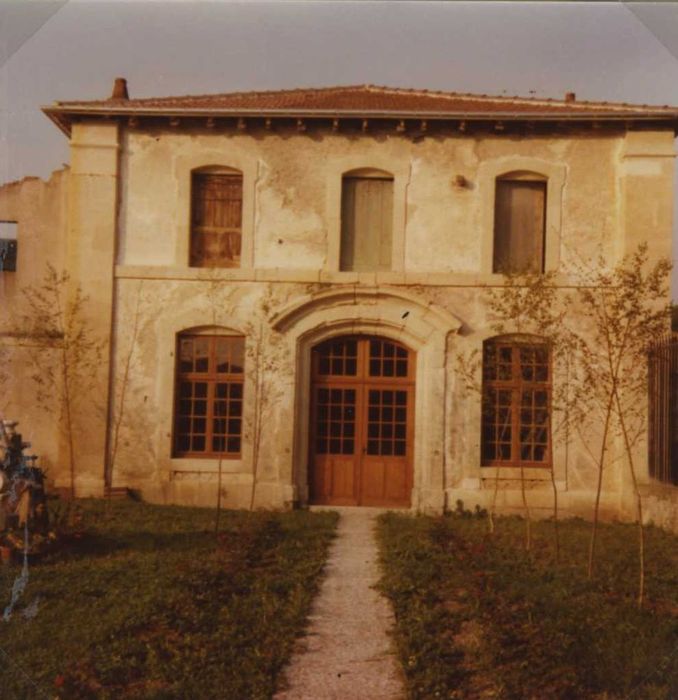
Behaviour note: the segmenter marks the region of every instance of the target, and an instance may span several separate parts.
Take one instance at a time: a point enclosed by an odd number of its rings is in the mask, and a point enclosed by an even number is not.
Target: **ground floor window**
[[[551,379],[550,354],[547,345],[519,335],[487,340],[483,347],[483,368],[481,446],[482,466],[514,466],[537,467],[550,466],[550,441]]]
[[[244,374],[244,337],[180,334],[177,339],[177,365],[176,372],[173,453],[175,457],[211,457],[216,456],[239,457],[241,453]]]

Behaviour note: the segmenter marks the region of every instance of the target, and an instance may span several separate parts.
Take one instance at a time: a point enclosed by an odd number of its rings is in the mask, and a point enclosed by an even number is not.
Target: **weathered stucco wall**
[[[43,281],[48,263],[58,270],[64,270],[65,248],[64,243],[66,224],[69,170],[55,171],[47,182],[33,177],[0,186],[0,221],[18,222],[18,255],[16,272],[0,274],[0,290],[7,303],[0,306],[0,329],[10,322],[10,312],[21,295],[21,289],[38,285]]]
[[[107,465],[113,485],[137,488],[150,500],[208,505],[216,504],[219,467],[224,506],[249,507],[253,474],[255,397],[262,380],[256,371],[257,351],[270,357],[262,382],[271,397],[259,448],[256,505],[280,507],[308,499],[309,352],[314,344],[334,335],[353,333],[380,335],[399,340],[417,353],[413,509],[439,510],[461,498],[467,506],[488,505],[499,475],[498,505],[508,512],[522,507],[517,470],[480,468],[480,398],[462,391],[455,356],[481,349],[483,340],[493,335],[482,285],[502,282],[491,270],[495,177],[516,170],[532,170],[548,175],[547,268],[556,270],[564,286],[573,281],[572,268],[602,256],[610,266],[641,240],[649,240],[653,256],[670,251],[672,217],[673,135],[669,132],[592,132],[555,136],[458,136],[414,140],[398,136],[198,131],[145,130],[80,123],[73,134],[73,171],[70,188],[56,187],[61,196],[57,229],[50,227],[50,209],[22,216],[19,233],[28,249],[43,235],[89,297],[88,323],[104,340],[104,358],[96,377],[94,399],[79,412],[80,488],[100,493]],[[246,336],[245,409],[242,457],[234,459],[175,459],[171,448],[176,334],[195,328]],[[393,264],[391,273],[338,272],[341,174],[358,167],[380,168],[394,174]],[[205,166],[228,166],[243,171],[243,249],[241,269],[213,270],[188,267],[191,169]],[[597,474],[591,455],[600,439],[592,427],[584,445],[577,435],[555,445],[555,478],[563,510],[588,515]],[[605,515],[633,517],[632,494],[614,443],[605,475],[603,505]],[[650,485],[644,457],[639,476],[648,489],[648,518],[672,524],[671,488]],[[552,486],[547,470],[532,470],[528,480],[530,502],[537,516],[551,513]],[[0,202],[18,202],[14,186],[0,192]],[[57,481],[67,479],[63,465],[56,465]],[[31,191],[26,201],[45,196]]]
[[[18,255],[16,272],[0,272],[0,419],[17,420],[24,439],[32,443],[32,452],[39,455],[52,483],[61,470],[63,446],[59,429],[60,415],[60,403],[56,395],[41,396],[34,375],[56,374],[58,366],[57,358],[51,342],[37,333],[30,319],[32,313],[24,292],[43,289],[49,264],[60,274],[64,269],[69,173],[68,169],[56,171],[47,182],[34,177],[0,186],[0,220],[18,222]]]
[[[252,480],[252,443],[256,378],[255,354],[262,337],[268,369],[264,378],[272,399],[267,406],[258,471],[257,505],[276,506],[308,498],[307,450],[309,430],[308,384],[310,367],[303,357],[316,342],[343,332],[377,334],[398,339],[416,351],[418,369],[415,420],[415,476],[414,507],[432,511],[461,499],[468,505],[488,505],[494,496],[495,478],[499,478],[497,506],[507,512],[522,510],[519,493],[520,470],[480,468],[480,396],[465,389],[458,377],[457,355],[481,350],[483,340],[492,335],[482,294],[475,288],[438,287],[433,290],[387,288],[365,291],[366,301],[332,299],[333,290],[343,289],[332,285],[251,282],[235,285],[219,280],[193,282],[150,279],[119,279],[116,290],[119,301],[116,329],[114,389],[116,400],[111,432],[116,445],[113,484],[138,488],[152,500],[212,505],[216,502],[219,462],[215,459],[171,459],[172,412],[176,333],[184,330],[213,328],[216,333],[246,336],[244,451],[240,459],[222,459],[222,502],[233,507],[248,507]],[[586,435],[586,448],[577,435],[559,436],[555,446],[555,476],[563,511],[589,515],[598,471],[593,458],[599,446],[602,423],[592,422]],[[552,509],[552,486],[548,470],[532,469],[525,473],[533,514],[548,517]],[[619,467],[605,469],[601,512],[608,517],[618,516],[624,497]],[[282,308],[306,303],[309,307],[301,320],[273,323]],[[425,325],[423,308],[449,314],[438,330]],[[609,452],[611,467],[616,456],[614,442]],[[398,321],[404,309],[408,312],[407,322]],[[562,375],[564,369],[556,366],[553,371]],[[397,309],[391,322],[389,308]]]
[[[293,500],[291,485],[292,392],[280,392],[281,387],[293,383],[294,361],[270,340],[268,331],[260,323],[262,305],[283,303],[295,289],[303,291],[303,287],[290,285],[242,284],[237,286],[216,282],[192,282],[188,295],[185,282],[123,279],[118,282],[116,290],[119,300],[116,324],[115,363],[113,382],[115,402],[111,427],[111,444],[117,445],[112,467],[114,483],[142,489],[146,495],[157,500],[209,504],[215,503],[219,459],[172,459],[172,426],[174,391],[176,334],[183,330],[214,329],[218,334],[246,336],[243,448],[242,459],[224,458],[221,463],[224,502],[234,507],[249,507],[252,475],[255,387],[257,383],[256,350],[259,345],[266,347],[267,357],[275,356],[274,371],[266,371],[266,380],[271,386],[270,408],[266,407],[266,429],[260,441],[258,504],[270,506]],[[158,308],[172,309],[172,314],[158,314]],[[288,488],[279,487],[284,480]]]
[[[549,191],[549,197],[560,200],[562,224],[556,234],[564,260],[574,255],[587,258],[613,252],[621,209],[619,182],[624,135],[501,138],[497,136],[424,139],[416,143],[397,136],[347,138],[333,133],[313,138],[303,135],[194,134],[127,132],[122,151],[124,177],[120,223],[119,264],[132,265],[187,265],[187,248],[181,244],[188,237],[190,209],[190,169],[219,164],[244,171],[244,238],[253,238],[255,268],[337,270],[329,254],[333,238],[339,236],[337,214],[342,172],[358,167],[377,167],[392,172],[402,183],[405,199],[393,203],[404,225],[404,269],[410,272],[488,272],[481,261],[483,237],[492,236],[492,217],[487,217],[485,191],[494,190],[494,175],[486,176],[484,165],[496,163],[498,173],[531,167],[536,170],[560,167],[565,175],[562,191]],[[455,177],[462,174],[468,185],[461,187],[455,184]]]

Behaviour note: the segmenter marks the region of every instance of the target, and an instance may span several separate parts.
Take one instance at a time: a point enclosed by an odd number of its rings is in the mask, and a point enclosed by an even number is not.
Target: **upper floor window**
[[[192,193],[190,247],[190,265],[197,267],[240,267],[241,252],[243,176],[241,172],[232,169],[220,168],[206,168],[192,172],[191,189]]]
[[[482,422],[481,433],[482,437],[481,456],[483,466],[550,466],[551,357],[548,346],[539,340],[524,336],[507,336],[484,341],[483,352]]]
[[[392,266],[393,192],[394,180],[392,175],[384,171],[373,169],[358,169],[345,174],[342,179],[341,225],[340,271],[369,271],[390,270]]]
[[[239,457],[241,452],[243,401],[245,341],[244,337],[191,334],[185,333],[177,337],[177,365],[175,390],[174,445],[173,453],[175,457],[194,456],[204,457],[215,456]]]
[[[493,263],[493,272],[506,274],[515,273],[540,273],[544,271],[545,261],[545,233],[547,182],[543,176],[529,172],[514,172],[496,179],[495,201]]]

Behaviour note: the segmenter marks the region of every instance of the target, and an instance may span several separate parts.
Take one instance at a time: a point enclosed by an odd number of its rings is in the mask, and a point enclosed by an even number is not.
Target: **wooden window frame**
[[[209,458],[240,459],[242,454],[244,407],[245,361],[245,336],[217,335],[186,332],[177,334],[176,338],[174,400],[173,405],[172,458]],[[205,441],[205,450],[201,451],[179,449],[179,439],[186,434],[191,439],[196,433],[179,431],[179,422],[183,416],[179,411],[179,404],[182,399],[181,390],[182,382],[200,382],[208,385],[205,399],[207,404],[204,418],[206,422]],[[199,339],[208,341],[208,368],[206,372],[193,371],[189,372],[181,372],[181,341],[188,339]],[[216,357],[217,341],[224,339],[241,342],[240,354],[243,360],[242,372],[218,372],[216,366]],[[235,451],[216,451],[212,449],[215,419],[223,419],[227,424],[232,419],[240,421],[239,433],[224,433],[224,444],[227,449],[229,438],[239,438],[239,449]],[[240,385],[239,397],[232,399],[240,403],[240,416],[230,416],[231,397],[223,398],[216,396],[217,384],[227,384],[229,395],[231,385]],[[217,400],[225,400],[229,408],[225,416],[217,416],[215,410]]]
[[[189,262],[190,267],[237,268],[241,267],[242,255],[243,219],[244,178],[242,171],[232,168],[223,168],[209,167],[196,169],[191,172],[190,205]],[[239,199],[238,226],[230,227],[212,227],[199,225],[195,222],[198,194],[200,186],[199,181],[208,178],[220,178],[239,181],[240,195]],[[230,258],[225,257],[220,259],[210,260],[203,255],[199,256],[196,250],[198,237],[210,233],[215,233],[215,228],[219,229],[216,234],[222,237],[228,236],[237,239],[235,246],[239,252]]]
[[[312,453],[329,457],[346,453],[329,451],[322,453],[316,450],[316,441],[320,436],[316,434],[320,420],[316,414],[318,403],[316,399],[316,389],[355,389],[357,393],[355,424],[356,429],[355,436],[349,436],[359,446],[364,443],[365,449],[364,455],[374,456],[382,453],[370,452],[369,443],[374,440],[362,431],[368,431],[369,392],[365,390],[410,392],[406,408],[407,413],[405,437],[393,436],[394,450],[391,457],[406,457],[406,453],[395,454],[395,440],[401,440],[406,445],[413,445],[414,415],[413,393],[416,374],[416,354],[401,342],[382,336],[358,336],[348,335],[326,340],[314,347],[312,354],[312,391],[313,395],[311,415],[312,435]],[[393,374],[384,374],[385,362],[393,361]],[[347,343],[356,343],[356,355],[347,352]],[[394,355],[386,354],[386,345],[393,346]],[[329,361],[328,372],[323,369],[324,359]],[[377,353],[372,352],[374,343],[380,344]],[[398,362],[401,369],[405,369],[404,373],[398,374]],[[394,412],[393,424],[398,421]],[[380,419],[375,419],[378,424],[384,421]],[[337,365],[342,369],[335,372]],[[354,371],[350,373],[350,367],[354,367]],[[323,354],[330,348],[330,353]],[[332,399],[330,403],[338,403]],[[328,440],[332,438],[328,433]]]
[[[526,171],[516,171],[495,178],[494,199],[494,216],[492,258],[492,274],[543,274],[546,269],[547,253],[546,249],[547,243],[547,220],[549,189],[548,178],[538,173]],[[500,185],[519,185],[529,183],[534,186],[539,185],[543,192],[543,200],[541,216],[540,250],[539,259],[535,269],[500,269],[501,260],[498,260],[498,242],[499,230],[502,224],[499,209],[499,200],[498,193]],[[506,247],[510,247],[509,240]]]
[[[483,345],[483,371],[481,405],[481,467],[493,467],[552,468],[552,444],[551,425],[552,403],[552,354],[546,341],[515,337],[487,339]],[[488,394],[491,390],[510,392],[510,425],[511,431],[509,459],[485,458],[486,450],[486,429],[491,425],[486,423],[488,416]],[[545,391],[547,396],[545,409],[547,418],[545,427],[534,423],[525,424],[521,423],[522,397],[523,391]],[[524,379],[520,354],[521,349],[542,350],[547,353],[547,379],[543,381]],[[544,450],[545,460],[529,460],[520,458],[522,444],[520,436],[521,429],[526,427],[532,430],[542,428],[546,430],[546,440]],[[511,348],[511,377],[506,379],[488,378],[487,354],[494,345],[496,353],[501,348]]]
[[[407,383],[414,384],[416,372],[416,354],[401,342],[387,337],[365,334],[367,335],[347,335],[325,340],[313,347],[311,367],[312,371],[311,378],[314,383],[353,383],[357,381],[363,382],[367,381],[378,384]],[[389,343],[401,349],[407,353],[407,365],[406,374],[398,375],[370,374],[369,363],[371,358],[369,342]],[[326,374],[321,371],[320,364],[323,350],[333,345],[354,340],[357,344],[356,369],[356,374],[331,373]],[[340,356],[330,352],[330,357],[340,359],[344,368],[346,368],[345,361],[348,356],[344,350]],[[359,343],[365,340],[369,343]],[[381,354],[378,359],[383,359]]]

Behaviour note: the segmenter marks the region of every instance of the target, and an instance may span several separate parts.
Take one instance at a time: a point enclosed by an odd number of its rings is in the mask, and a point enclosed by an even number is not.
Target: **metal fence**
[[[648,437],[649,451],[649,470],[650,476],[660,481],[678,485],[678,332],[673,332],[653,342],[648,353],[648,363],[649,433]]]

